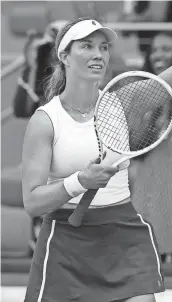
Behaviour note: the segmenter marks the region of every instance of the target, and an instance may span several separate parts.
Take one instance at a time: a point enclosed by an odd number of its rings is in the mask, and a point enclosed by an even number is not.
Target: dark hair
[[[66,82],[65,67],[63,63],[59,60],[57,55],[58,49],[59,46],[62,39],[69,29],[74,25],[81,21],[86,20],[93,19],[89,17],[83,17],[71,21],[69,22],[58,32],[55,43],[55,47],[56,59],[57,63],[53,66],[52,65],[53,71],[53,72],[51,76],[47,79],[45,87],[45,96],[48,102],[49,101],[55,96],[63,92],[65,88]],[[67,47],[65,50],[66,52],[70,52],[71,47],[72,45],[72,41]]]
[[[151,40],[151,42],[145,54],[144,63],[143,68],[141,68],[145,71],[152,73],[154,73],[151,62],[150,61],[150,54],[151,56],[153,42],[155,37],[159,35],[164,35],[168,36],[172,38],[172,31],[159,31],[155,32]]]

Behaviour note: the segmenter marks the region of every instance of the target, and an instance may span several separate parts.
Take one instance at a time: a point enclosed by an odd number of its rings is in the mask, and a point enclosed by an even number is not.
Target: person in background
[[[52,71],[51,65],[53,64],[54,59],[54,52],[53,50],[55,37],[58,31],[58,22],[51,22],[47,27],[43,37],[40,37],[35,31],[31,30],[29,33],[27,41],[25,45],[24,50],[25,65],[21,75],[18,79],[16,92],[13,101],[13,113],[15,117],[20,118],[30,118],[33,114],[37,108],[45,103],[44,90],[44,83],[46,78],[51,75]]]
[[[145,54],[144,64],[142,68],[142,70],[150,72],[156,75],[157,75],[172,65],[172,31],[157,31],[152,38],[151,43],[150,43],[146,53]]]
[[[121,18],[123,22],[148,22],[153,21],[152,18],[152,13],[150,10],[150,1],[131,1],[130,8],[127,12],[122,15]],[[154,33],[153,31],[133,31],[135,32],[130,31],[128,32],[127,30],[122,32],[124,37],[134,34],[136,34],[138,38],[138,44],[139,50],[143,53],[146,51],[147,47],[149,44],[150,40],[152,37]]]
[[[132,1],[124,1],[124,13],[121,17],[121,21],[126,22],[172,22],[172,1],[136,1],[130,0]],[[136,34],[138,38],[138,45],[139,49],[143,54],[146,53],[149,48],[149,46],[151,42],[151,40],[156,33],[156,31],[148,30],[143,30],[137,31],[137,30],[133,32],[124,31],[123,34],[124,36],[128,36],[132,34]],[[130,8],[128,8],[125,13],[125,6]],[[127,3],[130,2],[130,4]]]
[[[142,161],[137,159],[133,161],[133,168],[139,169],[139,175],[136,180],[134,193],[132,199],[134,205],[138,211],[142,214],[144,218],[151,222],[154,228],[159,246],[162,259],[163,262],[172,262],[172,132],[167,139],[155,149],[151,152],[142,157]],[[145,56],[145,64],[144,62],[143,70],[157,75],[161,73],[172,65],[172,32],[169,31],[165,32],[157,32],[152,39],[151,44]]]
[[[47,79],[52,73],[52,67],[51,67],[55,60],[54,45],[55,38],[58,32],[58,22],[51,22],[47,27],[43,37],[42,37],[33,30],[30,30],[28,33],[27,40],[25,45],[24,50],[25,65],[21,75],[18,79],[18,83],[17,87],[13,101],[13,113],[16,118],[30,118],[34,113],[37,108],[42,105],[46,102],[44,94],[44,84]],[[30,250],[31,256],[33,253],[38,236],[41,224],[42,224],[42,217],[34,217],[32,220],[32,237],[29,243]]]

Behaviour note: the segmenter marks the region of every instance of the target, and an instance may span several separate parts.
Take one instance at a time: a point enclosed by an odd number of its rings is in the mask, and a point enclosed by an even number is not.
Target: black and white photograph
[[[1,5],[1,216],[1,288],[0,293],[2,302],[172,302],[172,0],[151,1],[117,0],[105,1],[10,1],[2,0]]]

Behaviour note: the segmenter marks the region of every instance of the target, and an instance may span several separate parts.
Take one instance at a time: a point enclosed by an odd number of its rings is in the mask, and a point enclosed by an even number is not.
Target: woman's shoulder
[[[42,106],[39,107],[31,118],[29,122],[28,127],[33,135],[40,138],[43,136],[45,139],[45,137],[49,137],[54,140],[54,144],[57,140],[59,136],[59,120],[58,116],[59,108],[59,102],[60,104],[59,96],[56,96],[46,104]]]
[[[47,111],[40,110],[39,112],[37,109],[30,119],[27,126],[26,133],[27,134],[34,137],[39,137],[39,140],[42,136],[47,137],[45,136],[52,137],[53,137],[53,128],[51,120],[49,116],[46,112]]]
[[[48,148],[52,147],[53,143],[54,135],[52,124],[48,116],[45,112],[41,111],[36,111],[32,116],[29,121],[26,130],[23,143],[23,152],[27,154],[31,154],[31,156],[39,152],[39,153],[43,151],[46,152],[47,148]]]
[[[36,109],[38,110],[35,111],[41,111],[41,110],[45,111],[54,110],[52,111],[56,110],[57,107],[58,109],[60,102],[60,100],[58,95],[56,96],[55,96],[48,102]]]

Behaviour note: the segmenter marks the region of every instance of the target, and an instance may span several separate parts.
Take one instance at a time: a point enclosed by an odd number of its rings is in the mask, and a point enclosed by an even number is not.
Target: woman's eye
[[[83,48],[90,49],[91,47],[91,45],[89,44],[85,44],[84,43]]]
[[[106,51],[108,50],[108,45],[103,45],[102,48],[105,52]]]
[[[86,49],[90,49],[94,47],[93,45],[89,44],[84,44],[83,43],[82,48]],[[102,45],[100,48],[101,50],[106,51],[108,50],[108,45]]]

